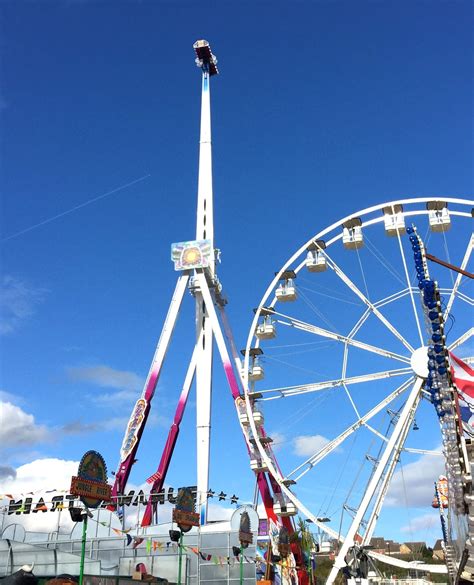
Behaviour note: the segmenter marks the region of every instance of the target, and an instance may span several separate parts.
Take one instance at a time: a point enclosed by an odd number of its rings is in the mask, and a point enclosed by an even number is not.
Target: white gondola
[[[249,425],[249,420],[246,408],[245,400],[241,397],[239,397],[236,402],[237,412],[238,410],[238,416],[239,420],[242,425],[247,426]]]
[[[343,238],[342,238],[344,247],[348,249],[360,249],[363,245],[362,223],[360,218],[353,218],[343,223]]]
[[[238,409],[239,415],[238,413],[240,423],[245,426],[249,426],[249,418],[245,407],[245,403],[242,402],[242,405],[239,405]],[[258,427],[263,425],[264,421],[263,414],[259,408],[254,405],[252,413],[252,417],[256,426]]]
[[[253,413],[253,419],[256,426],[262,426],[264,423],[264,417],[262,412],[259,408],[254,405],[252,413]]]
[[[289,501],[285,501],[284,504],[277,502],[274,503],[273,508],[275,514],[281,517],[286,517],[295,516],[297,513],[297,508],[293,503]]]
[[[384,223],[385,231],[388,236],[395,236],[404,234],[406,230],[405,227],[405,221],[403,211],[403,206],[400,204],[397,204],[383,208],[384,219]]]
[[[313,250],[307,253],[305,264],[306,268],[311,272],[321,272],[326,270],[327,266],[326,262],[326,258],[319,251]]]
[[[282,302],[295,301],[297,298],[296,288],[292,279],[290,279],[282,283],[278,286],[275,293],[278,300]]]
[[[252,381],[258,381],[264,379],[264,370],[258,359],[259,358],[255,358],[249,370],[249,380]]]
[[[451,220],[447,205],[447,203],[443,201],[432,201],[427,203],[427,208],[428,212],[429,222],[430,229],[434,232],[444,232],[450,229],[451,225]]]
[[[292,270],[288,270],[283,272],[281,276],[281,282],[274,293],[279,301],[284,302],[295,301],[297,298],[297,294],[296,287],[294,283],[294,279],[296,278],[296,273]]]
[[[248,416],[246,412],[239,412],[239,420],[242,425],[247,426],[249,425],[249,420]]]
[[[263,317],[263,321],[257,326],[256,331],[256,337],[261,340],[271,339],[276,336],[276,331],[275,324],[269,315]]]
[[[256,347],[249,350],[249,355],[250,361],[249,366],[248,377],[249,381],[253,382],[264,379],[264,370],[260,362],[259,356],[263,355],[263,351],[260,347]],[[246,350],[241,350],[242,355],[246,356]],[[243,370],[242,375],[243,379],[245,373]]]
[[[263,472],[267,472],[268,468],[265,462],[259,457],[251,457],[250,462],[250,469],[256,473]]]
[[[307,254],[306,258],[305,263],[306,268],[311,272],[321,272],[326,270],[327,266],[326,259],[324,255],[321,251],[321,249],[325,249],[326,247],[324,240],[319,240],[312,243],[307,249]]]

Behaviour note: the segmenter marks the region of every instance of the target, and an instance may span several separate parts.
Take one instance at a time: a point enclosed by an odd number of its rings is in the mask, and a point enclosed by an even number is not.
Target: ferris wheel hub
[[[410,360],[411,366],[414,372],[419,378],[426,379],[428,376],[428,347],[422,346],[414,351],[411,356]]]

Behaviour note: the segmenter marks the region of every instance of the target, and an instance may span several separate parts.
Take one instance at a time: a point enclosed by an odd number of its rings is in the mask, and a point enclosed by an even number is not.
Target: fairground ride
[[[347,573],[347,564],[365,554],[391,565],[413,569],[416,564],[369,550],[378,519],[385,530],[403,527],[408,535],[417,524],[410,511],[417,507],[428,528],[436,521],[443,538],[448,573],[451,583],[462,577],[474,581],[474,516],[471,473],[474,402],[474,379],[471,367],[473,325],[472,236],[473,200],[431,197],[393,201],[360,210],[319,231],[292,254],[271,281],[255,313],[245,349],[244,382],[246,409],[252,434],[256,439],[259,469],[269,472],[286,502],[341,544],[326,584],[331,585],[342,568]],[[422,486],[431,486],[439,474],[447,475],[449,487],[449,508],[443,524],[428,515],[431,494]],[[266,441],[260,439],[259,424],[262,406],[265,410],[265,421],[279,441],[278,464]],[[420,569],[439,573],[445,567],[423,565]]]
[[[252,465],[258,458],[256,441],[265,442],[265,432],[260,418],[257,434],[251,434],[246,415],[242,382],[242,365],[225,313],[226,300],[216,273],[217,251],[214,246],[212,160],[211,135],[210,79],[218,74],[217,61],[207,41],[199,40],[194,45],[197,66],[202,70],[202,90],[196,240],[172,244],[171,256],[179,275],[177,281],[141,397],[137,400],[129,420],[120,452],[120,462],[116,471],[112,494],[116,502],[111,508],[119,506],[118,502],[124,493],[148,419],[152,403],[186,292],[190,291],[194,298],[196,321],[196,342],[190,359],[173,421],[156,471],[150,478],[152,495],[162,490],[173,455],[190,392],[194,381],[196,390],[196,409],[197,501],[201,526],[206,525],[209,490],[209,477],[213,344],[215,339],[218,352],[235,405]],[[264,470],[253,466],[260,495],[269,519],[275,527],[284,526],[291,534],[294,530],[292,516],[297,512],[272,476]],[[153,497],[149,497],[141,522],[141,526],[149,526],[154,520],[157,504]],[[299,545],[291,546],[298,567],[303,567]],[[304,566],[300,571],[300,583],[308,582]],[[276,510],[273,502],[280,502],[281,506]],[[258,419],[254,413],[253,424]]]
[[[207,522],[213,347],[215,342],[235,406],[262,501],[275,536],[281,526],[294,531],[293,518],[298,512],[341,543],[328,583],[332,583],[356,549],[386,563],[412,569],[414,564],[366,549],[378,522],[402,524],[401,509],[409,526],[411,505],[424,506],[409,479],[413,466],[423,465],[433,481],[447,467],[451,506],[444,532],[450,579],[473,572],[471,506],[470,443],[459,424],[459,409],[453,381],[442,369],[452,351],[469,362],[472,331],[472,280],[437,264],[426,266],[426,249],[467,272],[472,250],[472,200],[433,197],[392,201],[353,213],[314,235],[295,252],[272,279],[255,313],[241,362],[225,313],[226,300],[216,273],[216,250],[214,246],[210,94],[210,79],[218,73],[216,60],[206,40],[195,42],[196,62],[202,73],[202,95],[196,240],[172,244],[172,258],[179,276],[141,397],[136,403],[125,434],[113,488],[114,498],[124,494],[186,291],[194,297],[197,327],[195,346],[189,361],[176,411],[156,472],[151,477],[153,495],[164,486],[193,382],[196,389],[197,502],[202,526]],[[153,522],[157,503],[150,496],[141,523],[145,527]],[[423,571],[446,572],[444,565],[423,565]],[[302,566],[301,551],[293,547],[297,565]],[[428,296],[420,281],[430,281]],[[304,570],[299,575],[301,584],[308,581]],[[278,447],[278,463],[273,451]]]

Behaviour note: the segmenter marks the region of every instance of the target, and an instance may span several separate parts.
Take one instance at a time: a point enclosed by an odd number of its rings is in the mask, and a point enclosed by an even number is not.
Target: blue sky
[[[176,278],[169,256],[169,243],[194,238],[201,77],[193,62],[192,43],[206,37],[218,57],[221,74],[212,84],[216,245],[223,250],[220,277],[230,300],[228,311],[238,345],[244,347],[253,312],[277,268],[310,236],[354,210],[405,196],[469,196],[472,192],[472,4],[468,2],[239,2],[229,3],[71,1],[2,3],[2,197],[1,220],[2,246],[2,397],[16,406],[14,414],[31,425],[21,441],[13,428],[4,440],[2,462],[11,469],[42,458],[77,460],[89,447],[101,449],[111,470],[116,466],[125,423],[147,373]],[[222,376],[216,373],[214,405],[216,439],[213,443],[212,487],[252,499],[253,484],[233,407]],[[184,347],[193,341],[192,307],[189,301],[176,333],[177,343],[161,380],[153,416],[131,479],[138,485],[155,470],[186,366]],[[169,478],[171,485],[192,483],[194,410],[191,403]],[[112,194],[47,223],[41,223],[115,189]],[[389,518],[383,528],[387,536],[405,537]],[[454,238],[453,257],[462,257],[464,240]],[[320,295],[321,311],[337,310]],[[424,438],[435,449],[437,436]],[[431,512],[420,508],[412,517]]]

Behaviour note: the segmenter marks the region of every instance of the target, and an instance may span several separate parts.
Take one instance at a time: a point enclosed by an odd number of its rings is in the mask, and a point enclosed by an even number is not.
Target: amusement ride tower
[[[196,343],[200,345],[197,349],[196,374],[196,428],[197,450],[197,502],[202,524],[207,521],[207,498],[209,473],[211,401],[212,387],[213,333],[202,291],[196,290],[195,296],[196,306]],[[210,77],[218,73],[216,65],[217,61],[206,41],[197,41],[194,46],[196,53],[196,64],[202,71],[202,91],[198,191],[196,237],[196,241],[209,242],[210,250],[208,270],[211,275],[215,274],[213,207],[212,161],[211,121],[210,106]]]
[[[195,376],[197,394],[196,401],[197,419],[196,424],[197,446],[197,499],[201,523],[205,525],[207,517],[207,500],[209,469],[211,400],[212,388],[213,329],[209,317],[209,313],[199,280],[206,270],[205,286],[216,287],[214,241],[210,96],[210,78],[218,73],[216,65],[217,61],[207,41],[202,40],[195,42],[196,63],[202,71],[202,95],[196,240],[172,245],[172,257],[175,262],[175,269],[181,271],[141,397],[136,403],[128,424],[121,448],[121,460],[116,474],[112,493],[115,498],[123,493],[130,474],[150,410],[151,404],[185,292],[188,286],[195,298],[196,310],[196,345],[189,366],[175,416],[157,472],[151,478],[153,492],[159,491],[163,485],[176,442],[189,391]],[[142,524],[147,525],[151,523],[153,505],[149,503]]]

